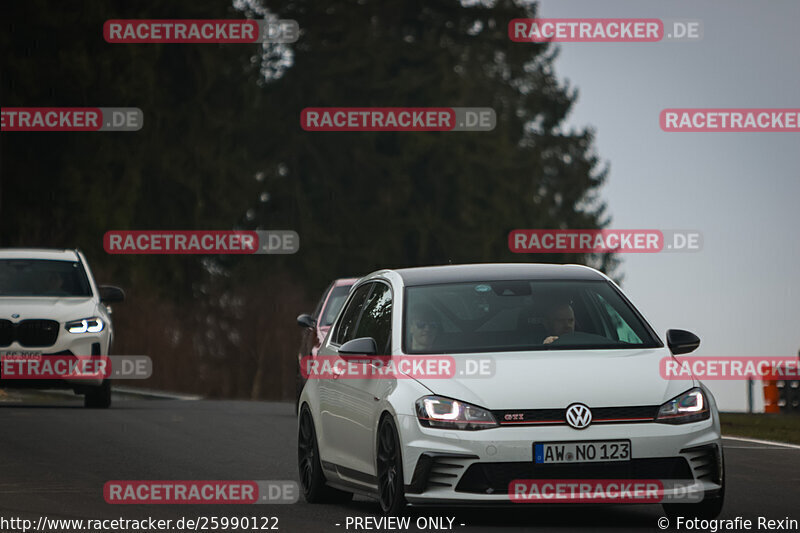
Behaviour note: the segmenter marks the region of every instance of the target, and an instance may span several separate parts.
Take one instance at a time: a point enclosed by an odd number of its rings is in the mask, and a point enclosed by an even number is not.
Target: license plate
[[[15,351],[0,351],[0,357],[6,357],[10,359],[16,358],[19,359],[41,359],[43,352],[41,351],[35,351],[17,350]]]
[[[572,463],[622,461],[629,461],[631,457],[631,445],[629,440],[612,440],[608,441],[587,441],[583,442],[577,441],[545,443],[534,443],[534,463],[539,464]]]

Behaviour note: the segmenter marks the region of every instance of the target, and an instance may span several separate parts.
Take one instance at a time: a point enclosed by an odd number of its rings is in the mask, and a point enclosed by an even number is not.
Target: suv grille
[[[30,319],[15,323],[8,320],[0,320],[0,347],[7,347],[16,340],[21,346],[28,347],[47,347],[55,344],[59,331],[59,324],[57,321],[41,319]]]

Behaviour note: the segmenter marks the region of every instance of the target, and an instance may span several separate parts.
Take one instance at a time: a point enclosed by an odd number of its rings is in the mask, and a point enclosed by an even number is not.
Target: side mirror
[[[373,356],[377,355],[377,345],[374,339],[370,337],[362,337],[345,342],[340,348],[338,352],[339,356]]]
[[[311,317],[310,315],[306,314],[302,314],[297,317],[297,324],[301,327],[314,329],[316,326],[316,320]]]
[[[689,353],[697,349],[701,341],[695,334],[684,330],[671,329],[667,331],[667,344],[673,355],[677,355]]]
[[[101,303],[108,304],[112,303],[121,302],[125,300],[125,293],[120,287],[104,285],[98,287],[100,299]]]

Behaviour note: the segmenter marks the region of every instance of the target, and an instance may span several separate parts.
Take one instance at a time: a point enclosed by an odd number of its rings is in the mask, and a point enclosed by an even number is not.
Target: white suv
[[[79,250],[43,249],[0,249],[0,356],[14,356],[40,358],[51,356],[97,356],[108,355],[113,335],[109,303],[124,301],[124,293],[120,288],[109,286],[97,286],[84,256]],[[108,379],[46,380],[22,379],[4,379],[0,364],[0,388],[72,389],[76,394],[83,394],[85,407],[108,408],[111,402],[111,387]]]

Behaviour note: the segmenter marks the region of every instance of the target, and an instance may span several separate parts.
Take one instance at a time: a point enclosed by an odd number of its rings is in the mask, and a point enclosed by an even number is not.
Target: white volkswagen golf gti
[[[97,357],[108,354],[114,336],[108,304],[124,300],[123,290],[112,286],[97,286],[84,256],[80,251],[63,249],[8,249],[0,249],[0,356],[7,358],[45,358],[49,356],[78,356]],[[85,407],[104,408],[111,404],[111,388],[109,379],[28,379],[10,379],[2,373],[5,366],[0,363],[0,388],[30,388],[45,389],[66,388],[83,395]]]
[[[611,279],[593,269],[579,265],[486,264],[428,267],[378,271],[358,281],[323,344],[301,395],[298,425],[298,459],[304,496],[310,503],[348,500],[355,493],[377,498],[384,513],[395,514],[405,505],[491,504],[546,501],[514,494],[515,482],[581,481],[582,487],[552,500],[586,503],[585,487],[595,490],[595,481],[659,487],[655,498],[625,502],[661,503],[669,515],[712,517],[719,514],[724,500],[724,469],[719,417],[712,394],[695,379],[663,379],[659,361],[694,350],[701,340],[682,329],[667,331],[667,346]],[[430,357],[456,362],[449,376],[425,374],[401,361]],[[590,501],[626,501],[617,496]]]

